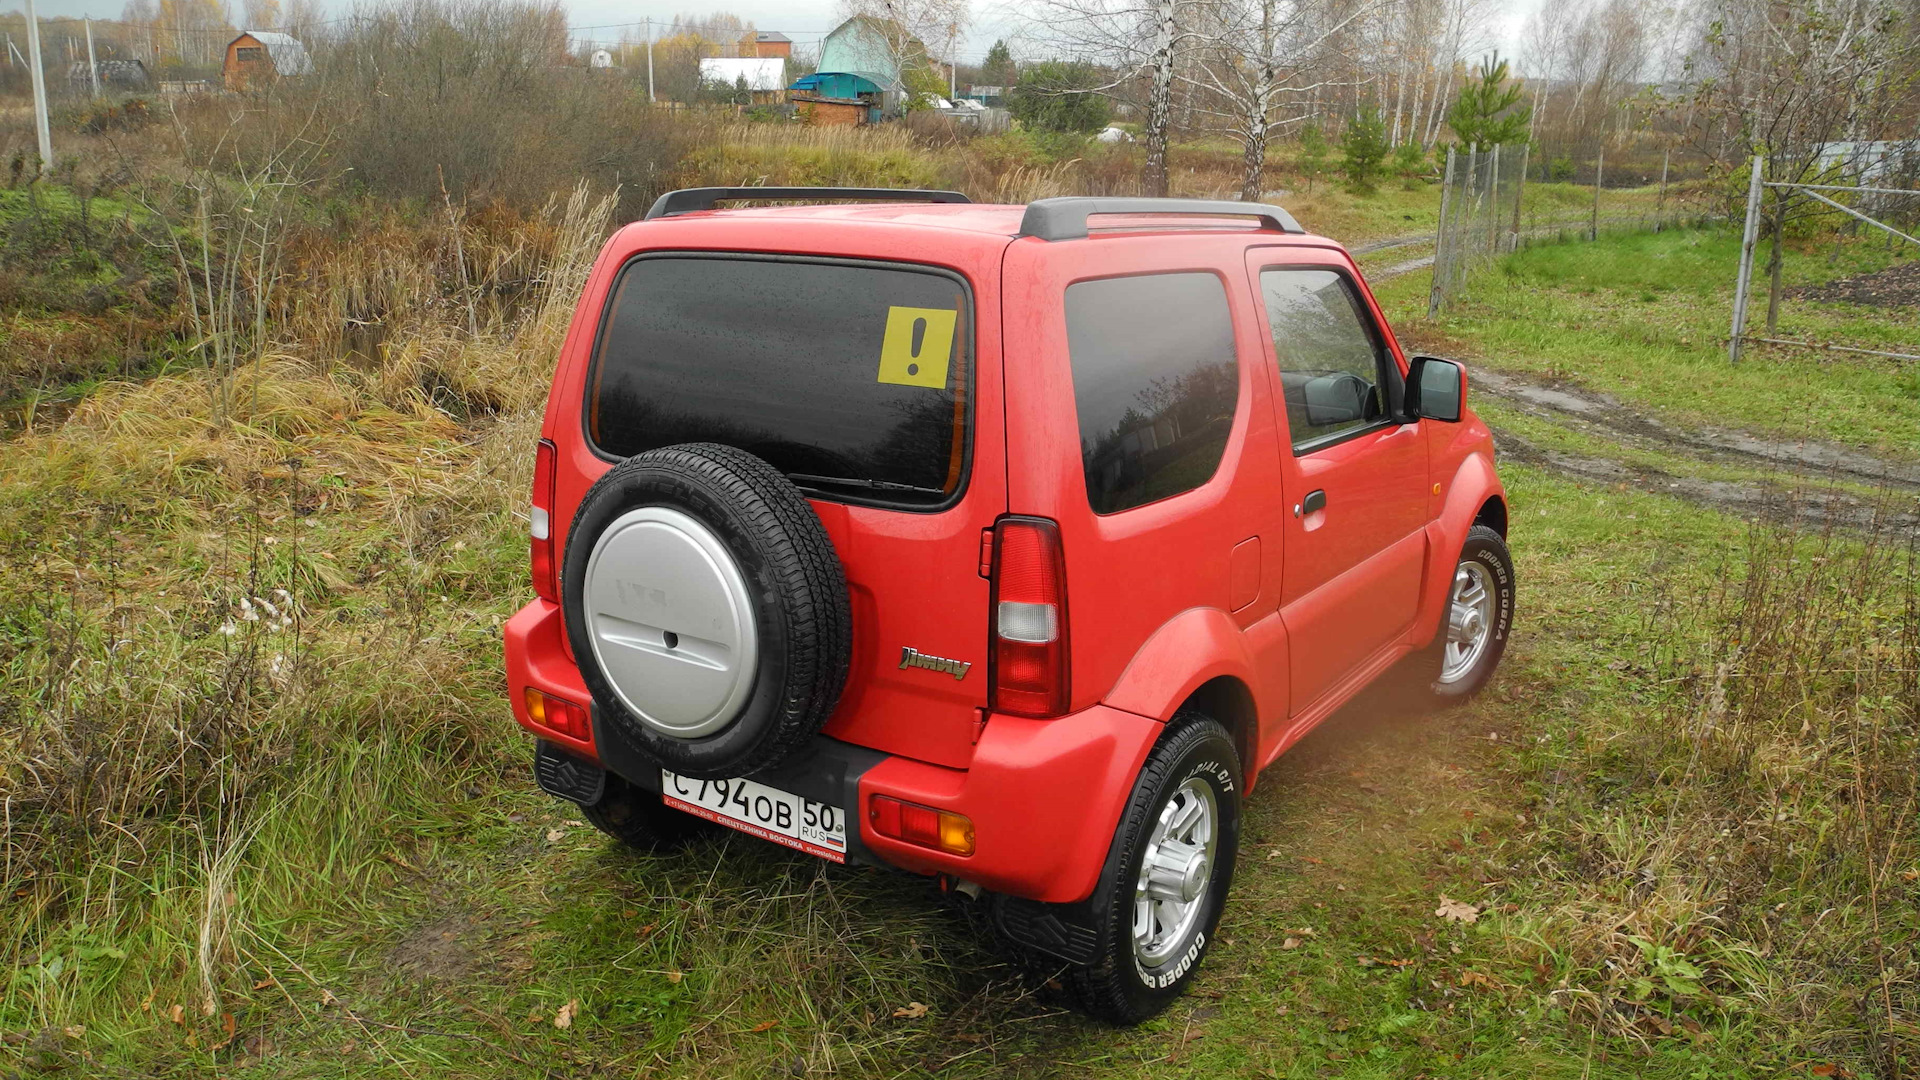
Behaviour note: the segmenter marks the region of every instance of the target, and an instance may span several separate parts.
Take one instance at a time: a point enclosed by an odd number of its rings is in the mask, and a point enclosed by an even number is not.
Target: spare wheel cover
[[[616,697],[638,721],[665,736],[688,740],[713,733],[734,721],[753,690],[758,660],[758,635],[747,583],[736,560],[716,534],[697,519],[674,508],[659,505],[637,507],[616,518],[599,537],[589,558],[582,590],[591,650]]]
[[[565,625],[582,678],[596,703],[595,738],[619,738],[640,757],[682,775],[705,780],[745,776],[778,763],[814,738],[835,709],[849,673],[852,617],[843,569],[822,522],[803,494],[772,465],[741,448],[692,442],[649,450],[616,464],[592,484],[577,509],[567,539],[560,585]]]

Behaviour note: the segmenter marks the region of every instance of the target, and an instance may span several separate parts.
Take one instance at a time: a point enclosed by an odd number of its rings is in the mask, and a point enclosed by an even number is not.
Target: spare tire
[[[800,491],[769,463],[741,449],[697,442],[647,451],[615,465],[590,488],[572,521],[562,575],[562,597],[567,631],[576,660],[603,718],[647,757],[675,773],[708,780],[743,776],[774,765],[819,733],[845,686],[851,648],[851,616],[843,568],[820,521]]]

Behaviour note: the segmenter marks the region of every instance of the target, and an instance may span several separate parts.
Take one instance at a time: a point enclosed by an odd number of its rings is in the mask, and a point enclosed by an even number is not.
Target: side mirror
[[[1457,422],[1461,419],[1466,392],[1464,368],[1456,362],[1429,356],[1417,356],[1411,360],[1406,392],[1406,412],[1411,419],[1423,418],[1443,422]]]

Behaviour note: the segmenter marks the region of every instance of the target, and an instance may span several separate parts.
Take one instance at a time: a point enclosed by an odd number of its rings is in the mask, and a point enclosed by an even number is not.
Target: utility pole
[[[654,33],[650,18],[646,23],[648,36],[647,41],[647,71],[649,102],[650,106],[656,102],[654,82],[653,47]]]
[[[48,118],[48,109],[39,33],[34,0],[24,0],[27,26],[30,76],[34,97],[36,131],[42,176],[50,171],[54,163]]]
[[[91,89],[93,98],[98,99],[101,95],[90,17],[84,20]]]

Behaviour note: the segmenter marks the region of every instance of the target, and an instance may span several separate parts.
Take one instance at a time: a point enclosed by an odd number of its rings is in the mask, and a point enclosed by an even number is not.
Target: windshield
[[[676,443],[707,441],[736,446],[764,458],[810,493],[840,499],[926,507],[947,503],[963,484],[971,370],[971,323],[965,286],[946,272],[900,266],[772,258],[678,255],[642,258],[627,265],[614,286],[598,343],[587,400],[588,433],[601,451],[621,458]]]

